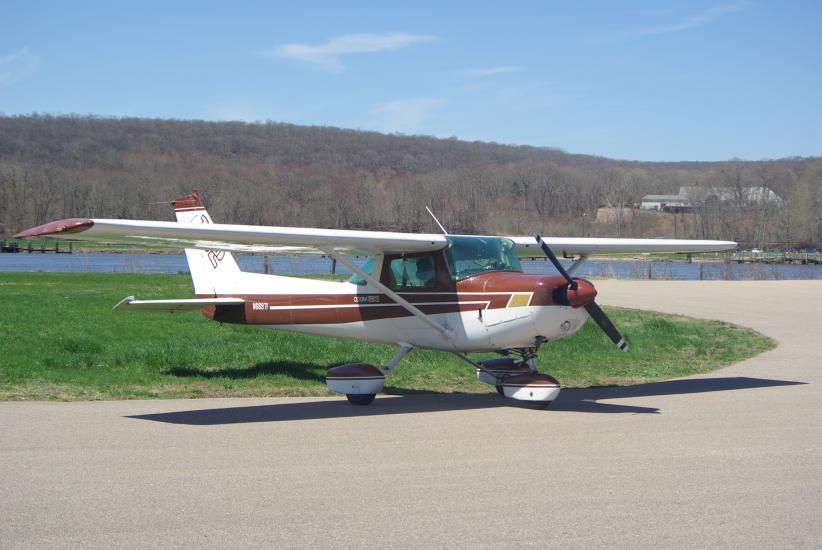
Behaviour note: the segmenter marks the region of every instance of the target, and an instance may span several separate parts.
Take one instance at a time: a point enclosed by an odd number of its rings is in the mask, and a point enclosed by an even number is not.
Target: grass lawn
[[[111,312],[111,307],[129,294],[144,299],[193,297],[189,276],[183,275],[68,273],[0,273],[0,400],[69,400],[241,396],[328,395],[323,378],[328,367],[350,362],[385,363],[395,351],[393,347],[210,322],[195,312],[180,314]],[[774,348],[775,342],[753,331],[726,323],[606,307],[611,318],[630,343],[630,353],[620,353],[591,321],[574,337],[542,346],[538,369],[554,375],[565,387],[633,383],[705,372]],[[386,378],[387,394],[419,391],[462,392],[494,392],[494,388],[478,382],[472,368],[448,353],[415,350]]]

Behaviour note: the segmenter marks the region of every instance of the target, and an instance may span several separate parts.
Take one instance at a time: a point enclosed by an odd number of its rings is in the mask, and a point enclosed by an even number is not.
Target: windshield
[[[448,245],[444,252],[444,257],[451,276],[454,280],[485,271],[502,270],[522,272],[522,268],[516,253],[516,245],[512,240],[499,237],[447,236]]]

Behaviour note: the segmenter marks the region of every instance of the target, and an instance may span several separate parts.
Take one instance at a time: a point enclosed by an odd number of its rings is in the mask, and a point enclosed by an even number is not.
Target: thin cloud
[[[368,126],[373,129],[391,133],[397,132],[402,133],[411,133],[418,132],[427,121],[431,119],[434,112],[443,102],[432,98],[413,98],[392,101],[379,104],[371,111],[372,118]]]
[[[459,72],[458,75],[466,77],[478,77],[478,78],[521,72],[525,69],[520,66],[498,66],[496,67],[492,67],[472,69],[464,70]]]
[[[30,51],[29,47],[25,47],[14,53],[8,55],[0,56],[0,86],[6,86],[25,79],[33,74],[39,61],[38,57]]]
[[[710,23],[726,15],[740,12],[747,8],[748,2],[745,0],[729,4],[719,4],[685,19],[671,24],[655,26],[619,33],[610,37],[616,40],[666,34],[679,32],[697,28]]]
[[[315,45],[295,43],[283,44],[264,55],[295,60],[319,65],[332,72],[338,73],[345,69],[341,59],[345,55],[377,52],[400,49],[411,45],[435,40],[435,36],[400,33],[385,33],[383,34],[354,34],[332,37],[324,43]]]

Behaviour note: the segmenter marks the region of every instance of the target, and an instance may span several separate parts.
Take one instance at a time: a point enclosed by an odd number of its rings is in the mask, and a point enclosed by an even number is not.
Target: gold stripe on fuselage
[[[532,293],[513,293],[510,299],[507,307],[524,307],[529,305]]]

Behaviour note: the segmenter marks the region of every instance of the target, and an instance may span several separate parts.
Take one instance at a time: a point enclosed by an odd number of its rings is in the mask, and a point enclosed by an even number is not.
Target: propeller
[[[624,352],[628,352],[628,344],[601,308],[592,300],[583,305],[588,314],[620,350]],[[535,239],[548,258],[556,268],[559,273],[567,280],[571,291],[577,291],[579,287],[577,280],[571,277],[561,264],[556,256],[539,234],[535,234]]]
[[[620,334],[613,324],[601,308],[593,301],[583,306],[591,317],[621,351],[626,352],[628,351],[628,343]]]
[[[548,245],[543,240],[540,234],[535,234],[535,238],[545,254],[562,276],[568,281],[569,285],[572,290],[577,290],[578,284],[564,268]]]

